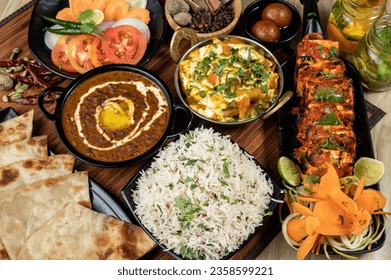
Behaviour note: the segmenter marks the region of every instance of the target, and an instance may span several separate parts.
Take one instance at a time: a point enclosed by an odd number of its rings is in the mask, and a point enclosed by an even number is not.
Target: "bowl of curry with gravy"
[[[174,77],[176,90],[182,102],[198,117],[209,123],[226,126],[234,126],[251,122],[263,116],[276,106],[281,96],[283,85],[283,74],[280,64],[271,52],[261,44],[253,40],[243,37],[231,35],[210,38],[197,43],[188,50],[178,62]]]
[[[68,151],[80,160],[92,165],[103,167],[124,167],[154,155],[166,141],[189,129],[192,119],[192,114],[186,107],[180,104],[175,104],[168,88],[160,79],[150,72],[138,66],[120,64],[116,65],[109,65],[94,69],[82,75],[75,80],[66,88],[56,87],[45,89],[39,96],[38,105],[45,116],[54,122],[57,134]],[[55,92],[60,92],[61,94],[53,114],[47,111],[44,104],[45,96]],[[180,114],[181,124],[177,125],[176,119]]]

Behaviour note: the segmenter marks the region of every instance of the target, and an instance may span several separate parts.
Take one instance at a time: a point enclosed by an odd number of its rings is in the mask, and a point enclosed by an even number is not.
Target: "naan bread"
[[[63,154],[65,155],[57,155],[31,159],[21,161],[9,164],[0,168],[0,199],[5,195],[16,189],[40,180],[57,177],[72,173],[74,165],[74,158],[70,155]]]
[[[90,260],[97,259],[138,259],[153,249],[156,245],[139,226],[127,223],[97,212],[72,202],[30,237],[20,251],[18,259],[40,259],[75,260],[86,259]]]
[[[47,136],[38,136],[34,137],[9,144],[0,146],[0,166],[2,166],[19,161],[29,159],[40,157],[44,157],[48,155],[47,142]]]
[[[0,146],[5,145],[11,144],[11,143],[19,141],[30,138],[32,136],[33,120],[33,110],[19,116],[0,123]],[[9,257],[0,239],[0,260],[4,260],[9,259]],[[1,181],[3,178],[2,176],[0,179],[0,190],[1,188]],[[1,189],[0,191],[0,198],[1,196]]]
[[[57,177],[72,173],[74,164],[74,158],[70,155],[55,155],[42,158],[38,158],[21,161],[0,167],[0,199],[10,192],[29,184],[44,179]],[[0,260],[9,259],[9,257],[0,239]]]
[[[26,139],[31,138],[32,134],[33,122],[33,110],[16,117],[0,123],[0,145],[6,145],[14,142],[19,141]]]
[[[29,236],[40,228],[70,202],[75,202],[91,207],[91,203],[89,195],[89,182],[87,172],[79,172],[59,177],[39,181],[14,191],[3,197],[0,203],[0,238],[8,254],[11,259],[16,259],[21,248],[24,244]],[[79,222],[76,220],[71,223]]]

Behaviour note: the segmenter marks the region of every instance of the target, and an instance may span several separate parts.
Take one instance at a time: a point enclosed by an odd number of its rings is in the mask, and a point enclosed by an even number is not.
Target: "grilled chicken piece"
[[[349,176],[353,173],[354,159],[352,155],[348,152],[341,150],[331,150],[319,148],[312,146],[304,145],[294,150],[294,156],[298,161],[302,171],[306,174],[315,174],[319,176],[323,176],[326,173],[328,164],[332,163],[336,170],[339,177]]]
[[[315,81],[308,81],[304,90],[302,98],[300,102],[300,107],[304,107],[308,103],[313,101],[328,102],[345,103],[349,105],[354,106],[354,94],[352,82],[351,78],[345,77],[336,77],[338,78],[325,79],[323,84],[316,83]]]

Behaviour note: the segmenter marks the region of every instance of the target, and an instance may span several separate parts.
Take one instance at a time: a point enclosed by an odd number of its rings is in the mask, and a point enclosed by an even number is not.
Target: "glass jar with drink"
[[[353,56],[353,64],[355,65],[361,76],[363,86],[374,91],[382,91],[391,89],[391,15],[384,15],[373,24],[368,32],[359,42],[356,50]]]
[[[334,4],[329,15],[327,26],[327,39],[338,41],[340,45],[340,50],[341,56],[350,61],[352,60],[352,56],[356,49],[359,41],[368,31],[371,25],[380,17],[385,14],[386,8],[387,0],[337,0]]]

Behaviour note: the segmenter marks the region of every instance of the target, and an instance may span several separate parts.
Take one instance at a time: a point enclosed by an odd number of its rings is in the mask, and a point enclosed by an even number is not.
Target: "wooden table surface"
[[[278,180],[278,175],[276,169],[276,164],[280,154],[278,144],[277,121],[276,115],[264,121],[255,121],[241,128],[227,129],[217,129],[228,134],[263,165],[272,178]],[[14,1],[10,0],[0,0],[0,7],[0,55],[0,59],[7,59],[14,46],[22,48],[21,57],[26,56],[32,57],[27,46],[27,34],[30,16],[32,11],[31,1],[27,0]],[[365,90],[365,98],[387,114],[372,128],[371,133],[375,157],[383,162],[386,168],[386,173],[380,184],[381,191],[385,194],[389,201],[385,209],[391,212],[391,156],[391,91],[373,93]],[[296,251],[289,247],[278,230],[278,220],[275,220],[275,232],[268,234],[273,238],[267,247],[268,240],[264,240],[265,233],[261,233],[255,236],[248,245],[235,255],[234,259],[258,259],[285,260],[296,259]],[[77,161],[75,166],[79,170],[87,170],[90,177],[106,188],[108,192],[116,198],[126,211],[128,211],[120,194],[121,190],[142,166],[144,161],[134,166],[117,169],[106,169],[94,167]],[[56,153],[67,153],[54,130],[53,122],[47,120],[36,105],[22,105],[14,103],[5,103],[0,100],[0,108],[13,107],[19,114],[33,109],[35,113],[34,124],[34,135],[48,134],[49,148]],[[174,82],[172,76],[176,65],[169,56],[169,46],[172,34],[172,30],[168,27],[163,42],[156,56],[148,63],[144,67],[157,74],[167,85],[175,96]],[[374,259],[391,260],[391,239],[387,238],[383,247],[375,252],[359,256],[359,259]],[[321,20],[323,27],[334,1],[324,0],[319,0],[318,5],[321,16]],[[158,250],[151,258],[156,259],[172,259],[167,253]],[[302,6],[299,0],[287,0],[293,4],[302,12]],[[320,260],[325,259],[324,255],[317,256],[311,255],[307,258]],[[232,33],[242,35],[242,29],[238,25]],[[28,8],[19,10],[17,17],[8,17],[21,7]],[[387,234],[391,233],[391,226],[389,222],[386,227]],[[252,0],[242,0],[244,8]],[[389,0],[387,6],[388,14],[391,10],[391,4]],[[55,104],[48,106],[48,110],[53,110]],[[0,91],[0,99],[6,93]],[[65,81],[62,85],[67,85],[70,81]]]

